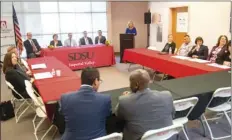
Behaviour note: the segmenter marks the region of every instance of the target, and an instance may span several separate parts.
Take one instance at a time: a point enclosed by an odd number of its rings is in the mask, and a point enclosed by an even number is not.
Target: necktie
[[[33,49],[33,52],[37,52],[37,49],[33,41],[32,40],[30,41]]]
[[[71,42],[71,38],[70,41],[70,46],[72,46]]]
[[[85,38],[86,45],[90,44],[89,43],[87,38]]]
[[[99,36],[98,40],[98,44],[102,43],[100,42],[101,38],[100,36]]]

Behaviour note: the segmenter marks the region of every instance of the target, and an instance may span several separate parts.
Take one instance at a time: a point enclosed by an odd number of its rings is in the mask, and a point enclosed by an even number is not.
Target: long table
[[[216,72],[197,76],[193,76],[182,78],[171,80],[166,80],[162,82],[159,82],[153,83],[149,85],[150,89],[160,91],[167,90],[171,92],[174,100],[186,98],[191,97],[198,97],[199,99],[198,103],[197,104],[194,108],[192,112],[189,116],[189,119],[192,120],[198,119],[205,110],[206,107],[211,98],[214,91],[219,88],[224,87],[230,87],[231,85],[231,74],[227,71],[224,71],[220,72]],[[110,94],[112,102],[112,108],[115,108],[118,102],[119,95],[120,96],[124,91],[128,91],[130,89],[129,88],[122,88],[118,89],[102,92],[104,94]]]
[[[177,59],[170,56],[174,56],[172,55],[163,55],[158,52],[159,51],[150,50],[143,48],[138,48],[134,49],[128,49],[124,51],[124,55],[123,60],[125,62],[130,62],[151,68],[151,69],[159,71],[172,76],[176,78],[184,77],[188,76],[192,76],[209,73],[211,72],[215,72],[225,70],[223,69],[206,65],[205,63],[201,63],[193,62],[185,60]]]
[[[85,45],[87,46],[75,47],[64,47],[52,49],[45,48],[43,49],[42,50],[41,56],[53,56],[55,57],[71,69],[74,70],[82,69],[88,66],[95,67],[97,67],[110,66],[115,64],[115,60],[114,51],[112,46],[98,45]]]
[[[75,74],[77,73],[74,72],[69,68],[54,57],[42,57],[40,58],[28,59],[27,61],[30,67],[34,64],[38,64],[45,63],[47,68],[43,69],[32,70],[33,75],[34,74],[44,72],[51,72],[53,68],[54,69],[57,70],[61,70],[61,76],[55,76],[52,78],[43,79],[35,80],[34,83],[38,90],[40,95],[41,95],[42,99],[46,106],[48,116],[50,117],[51,119],[54,112],[53,106],[49,106],[49,102],[55,101],[59,100],[62,94],[64,94],[69,93],[69,92],[78,90],[80,88],[81,82],[80,77]]]

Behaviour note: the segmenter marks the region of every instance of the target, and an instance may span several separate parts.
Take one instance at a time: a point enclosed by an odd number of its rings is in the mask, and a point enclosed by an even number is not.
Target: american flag
[[[22,38],[20,31],[20,29],[19,25],[18,20],[14,6],[15,5],[12,5],[13,9],[13,18],[14,30],[15,36],[16,46],[19,51],[20,55],[23,49],[23,45]]]

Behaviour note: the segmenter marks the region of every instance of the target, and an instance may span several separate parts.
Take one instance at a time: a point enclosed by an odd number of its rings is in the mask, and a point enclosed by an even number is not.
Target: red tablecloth
[[[54,76],[53,78],[49,78],[45,79],[35,80],[34,83],[38,90],[40,95],[41,95],[43,102],[45,103],[48,117],[51,119],[53,115],[55,110],[54,106],[47,104],[50,101],[57,101],[60,99],[61,95],[67,93],[78,90],[80,88],[81,82],[80,77],[68,67],[59,61],[54,57],[43,57],[39,58],[36,58],[27,60],[30,67],[34,64],[38,64],[45,63],[47,67],[46,69],[31,70],[33,74],[43,72],[51,72],[53,68],[54,69],[57,70],[61,70],[61,76]]]
[[[112,46],[98,45],[87,45],[89,46],[74,47],[70,47],[56,48],[52,50],[50,49],[42,49],[42,56],[53,56],[55,57],[62,62],[71,69],[73,70],[82,69],[88,66],[97,67],[110,66],[115,64],[115,60],[114,51]]]
[[[204,63],[190,62],[192,61],[183,60],[170,57],[173,55],[160,55],[158,51],[150,50],[143,48],[137,48],[135,49],[128,49],[124,51],[124,54],[123,61],[125,61],[134,63],[151,68],[151,69],[159,71],[177,78],[180,77],[192,76],[197,75],[203,74],[211,72],[221,71],[225,69],[215,68],[217,67],[208,66]]]

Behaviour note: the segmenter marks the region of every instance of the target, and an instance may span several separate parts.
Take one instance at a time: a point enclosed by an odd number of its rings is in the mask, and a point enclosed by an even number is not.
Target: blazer
[[[167,91],[160,92],[158,91],[152,91],[149,89],[145,89],[144,91],[122,96],[119,97],[119,102],[118,107],[116,110],[116,115],[121,119],[125,121],[125,125],[123,133],[123,139],[126,140],[140,140],[144,133],[149,130],[157,129],[172,125],[172,121],[175,111],[173,103],[172,95]]]
[[[59,39],[58,42],[56,46],[63,46],[61,41]],[[55,44],[54,45],[54,40],[53,40],[50,42],[51,43],[49,44],[54,46]]]
[[[33,50],[33,48],[29,40],[25,40],[27,41],[24,41],[24,46],[26,50],[27,56],[29,59],[30,54],[34,53]],[[39,44],[36,39],[32,39],[32,40],[38,51],[42,50],[41,49],[40,45]]]
[[[27,95],[25,84],[25,80],[30,80],[30,77],[27,76],[25,72],[24,72],[19,68],[17,66],[14,68],[10,69],[6,71],[5,75],[5,79],[13,85],[15,90],[25,98],[26,98],[30,97]],[[12,91],[12,93],[16,98],[20,99],[21,97],[17,95],[17,94]]]
[[[86,45],[84,37],[82,37],[81,39],[80,37],[79,44],[82,45]],[[93,44],[93,42],[91,38],[89,37],[87,37],[89,44]]]
[[[137,31],[135,27],[131,29],[127,28],[126,29],[125,33],[128,34],[134,34],[136,36],[137,35]]]
[[[223,46],[219,53],[218,52],[217,57],[215,61],[216,63],[223,64],[224,61],[223,60],[226,55],[228,55],[229,52],[226,45],[224,46]],[[219,46],[214,46],[211,51],[209,55],[208,60],[210,60],[210,59],[213,55],[213,53],[212,55],[213,51]]]
[[[106,135],[105,124],[106,126],[106,119],[111,113],[111,100],[110,96],[97,93],[91,86],[85,85],[84,87],[83,84],[79,90],[79,91],[68,94],[65,94],[61,96],[60,104],[61,106],[61,113],[63,114],[65,121],[65,131],[62,137],[62,140],[88,140],[104,136]]]
[[[208,47],[203,45],[201,45],[198,51],[194,48],[196,48],[196,44],[195,47],[194,45],[188,54],[189,57],[192,57],[193,55],[197,55],[199,59],[207,60],[208,56]]]
[[[166,43],[165,45],[162,51],[162,52],[166,52],[169,53],[169,49],[171,48],[172,54],[174,54],[176,47],[176,46],[175,42],[170,43],[172,44]]]
[[[106,40],[105,36],[102,36],[100,40],[100,43],[105,44]],[[96,37],[95,38],[95,44],[98,44],[99,36],[98,36]]]
[[[224,54],[226,55],[221,56],[221,58],[220,59],[216,59],[216,63],[221,64],[223,64],[225,60],[226,61],[231,62],[231,58],[228,56],[230,56],[230,52],[228,51],[228,52]]]

